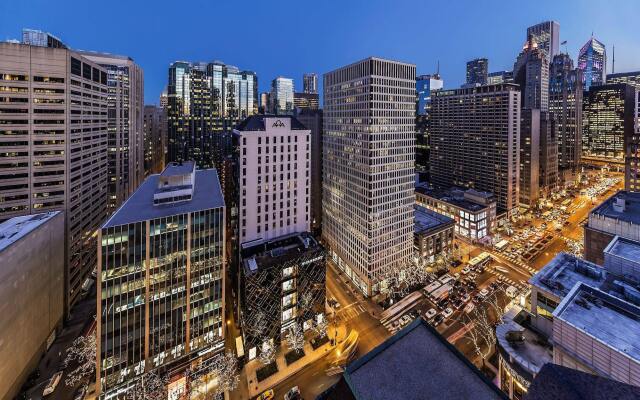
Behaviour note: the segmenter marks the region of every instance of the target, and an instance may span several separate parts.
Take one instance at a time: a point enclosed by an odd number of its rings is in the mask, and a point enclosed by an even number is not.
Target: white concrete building
[[[401,264],[413,254],[413,215],[414,194],[416,69],[415,65],[376,58],[368,58],[324,74],[323,193],[323,236],[333,259],[360,291],[367,295],[376,294],[382,271]]]
[[[310,130],[306,129],[296,118],[288,116],[255,115],[246,119],[234,129],[238,144],[239,236],[241,245],[251,245],[296,232],[308,232],[310,228],[309,208],[310,190]]]

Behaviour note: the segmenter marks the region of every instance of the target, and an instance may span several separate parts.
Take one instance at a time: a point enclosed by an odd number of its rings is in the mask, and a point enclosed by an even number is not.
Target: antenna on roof
[[[439,60],[437,60],[437,68],[436,75],[440,76],[439,75]]]
[[[615,45],[613,45],[613,53],[612,70],[612,74],[615,73]]]

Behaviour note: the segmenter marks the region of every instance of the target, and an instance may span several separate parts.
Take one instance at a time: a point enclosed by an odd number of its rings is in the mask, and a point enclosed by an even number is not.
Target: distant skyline
[[[315,7],[293,0],[279,1],[214,2],[200,1],[178,3],[165,1],[145,2],[114,0],[110,2],[111,9],[99,10],[93,2],[27,0],[23,1],[5,1],[0,4],[0,40],[20,39],[23,27],[51,32],[72,48],[128,55],[143,68],[145,77],[145,104],[157,104],[160,93],[166,84],[169,64],[174,61],[220,61],[257,72],[260,92],[269,90],[271,80],[278,76],[293,77],[297,91],[302,91],[302,75],[306,72],[324,73],[369,56],[388,58],[416,64],[418,75],[435,72],[438,60],[446,88],[456,88],[465,81],[466,61],[479,57],[489,58],[489,71],[510,70],[526,38],[526,28],[541,21],[554,20],[560,23],[560,41],[568,41],[565,47],[575,62],[581,46],[593,35],[607,47],[607,73],[612,71],[612,47],[616,47],[616,72],[640,70],[640,42],[637,30],[637,17],[640,13],[640,1],[628,0],[611,3],[603,1],[534,1],[519,3],[496,1],[479,2],[475,1],[438,2],[410,0],[386,1],[319,2]]]

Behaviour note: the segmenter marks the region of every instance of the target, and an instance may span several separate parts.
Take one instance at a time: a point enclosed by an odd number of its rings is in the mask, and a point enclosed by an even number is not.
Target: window
[[[71,57],[71,73],[75,75],[80,76],[82,67],[80,66],[82,65],[81,61],[73,57]]]

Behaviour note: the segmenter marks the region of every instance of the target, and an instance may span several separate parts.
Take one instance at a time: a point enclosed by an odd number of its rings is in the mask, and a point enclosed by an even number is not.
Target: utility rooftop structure
[[[576,283],[583,282],[595,287],[599,287],[605,281],[607,273],[603,268],[595,264],[581,259],[566,253],[560,253],[536,274],[528,280],[530,284],[551,293],[560,298],[564,297]]]
[[[553,337],[554,347],[554,363],[568,366],[577,363],[587,365],[599,375],[622,381],[640,387],[640,308],[583,282],[575,285],[553,313],[554,321]]]
[[[415,217],[414,230],[416,234],[420,234],[427,233],[438,230],[441,228],[454,225],[454,220],[444,215],[420,206],[415,206]]]
[[[456,349],[423,320],[419,318],[374,349],[362,357],[347,366],[342,379],[336,385],[333,390],[323,398],[327,399],[369,400],[404,399],[464,399],[471,400],[506,399],[505,395]]]

